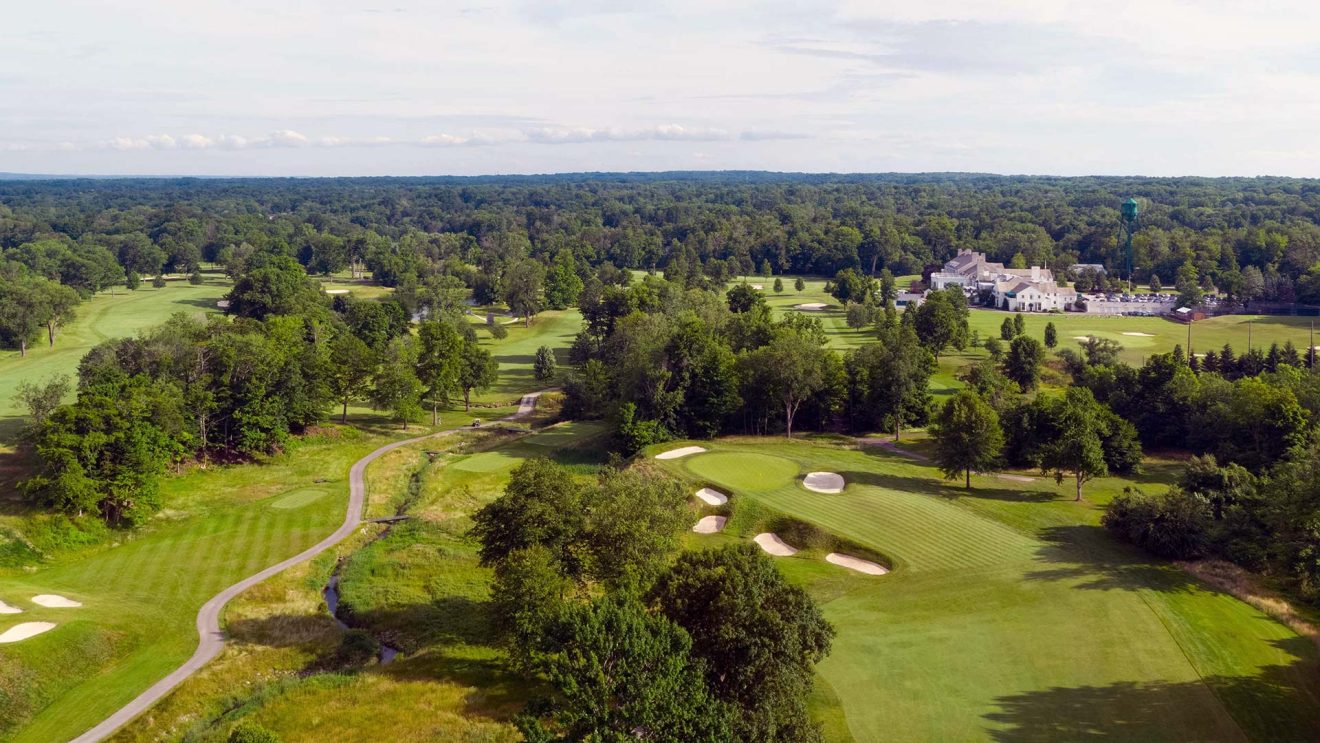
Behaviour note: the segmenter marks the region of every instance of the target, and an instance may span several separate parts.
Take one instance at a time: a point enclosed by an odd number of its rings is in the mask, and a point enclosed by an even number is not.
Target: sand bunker
[[[1071,339],[1084,342],[1092,339],[1092,336],[1073,336]]]
[[[692,528],[693,532],[701,534],[709,534],[718,532],[723,530],[727,521],[727,517],[711,515],[700,519]]]
[[[825,472],[811,472],[806,475],[803,481],[803,487],[814,492],[831,494],[843,492],[845,484],[843,477],[835,473]]]
[[[775,534],[771,533],[762,533],[755,536],[753,540],[762,550],[771,555],[776,556],[793,556],[798,550],[785,543],[782,539]]]
[[[693,454],[705,452],[706,448],[699,446],[687,446],[665,452],[655,455],[655,459],[666,460],[679,458]]]
[[[696,492],[696,496],[707,504],[714,506],[718,506],[727,503],[728,499],[727,495],[710,488],[702,488]]]
[[[44,594],[32,597],[31,601],[40,606],[48,608],[77,608],[82,606],[81,602],[74,601],[62,596],[51,594]]]
[[[216,303],[217,308],[224,309],[228,309],[231,304],[229,300],[218,300]]]
[[[839,553],[832,553],[826,555],[826,561],[855,571],[871,575],[883,575],[889,572],[887,568],[871,561]]]
[[[751,287],[752,288],[756,290],[763,290],[763,285],[759,284],[752,284]]]
[[[1034,478],[1027,476],[1008,474],[1001,473],[997,476],[1001,479],[1017,482],[1029,483],[1034,482]]]
[[[324,292],[329,295],[338,295],[349,294],[351,290],[345,289],[329,289]]]
[[[808,311],[817,311],[826,308],[828,305],[824,303],[804,303],[795,305],[793,309]]]
[[[1141,332],[1124,332],[1121,334],[1125,336],[1142,337],[1156,337],[1152,334]]]
[[[22,610],[18,608],[1,601],[0,602],[0,614],[15,614],[22,613]]]
[[[56,624],[48,622],[30,622],[18,624],[0,634],[0,644],[13,643],[18,642],[43,633],[55,628]]]

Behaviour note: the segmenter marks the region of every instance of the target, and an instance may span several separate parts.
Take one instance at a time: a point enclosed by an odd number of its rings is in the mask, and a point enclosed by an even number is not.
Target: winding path
[[[203,605],[197,614],[196,625],[200,640],[196,650],[189,660],[97,725],[74,739],[72,743],[94,743],[104,739],[145,711],[216,657],[224,647],[225,638],[220,626],[220,613],[229,601],[247,589],[293,566],[309,560],[344,540],[363,523],[362,514],[366,496],[364,476],[367,466],[385,454],[397,449],[438,436],[449,434],[462,429],[448,429],[384,445],[356,462],[350,469],[350,496],[344,521],[335,532],[303,552],[269,567],[230,586],[214,596]],[[522,396],[518,411],[504,420],[515,420],[529,415],[535,407],[540,392]]]

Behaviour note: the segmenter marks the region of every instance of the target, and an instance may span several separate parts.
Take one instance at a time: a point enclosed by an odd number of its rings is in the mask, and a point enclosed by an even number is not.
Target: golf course
[[[702,445],[709,450],[661,462],[694,488],[707,485],[729,494],[729,504],[702,510],[728,516],[723,532],[690,537],[690,546],[716,545],[774,531],[797,553],[775,559],[781,570],[811,590],[838,631],[832,654],[819,666],[818,716],[825,721],[841,717],[854,740],[1039,740],[1106,736],[1129,740],[1303,739],[1320,724],[1320,660],[1314,643],[1246,604],[1198,582],[1172,565],[1149,561],[1109,539],[1097,524],[1102,504],[1129,482],[1111,477],[1092,483],[1086,502],[1075,503],[1050,480],[1023,473],[1014,480],[975,476],[970,492],[943,482],[934,468],[903,454],[833,438],[793,442],[737,438]],[[840,538],[884,557],[892,571],[882,576],[865,575],[825,562],[825,552]],[[840,474],[847,484],[840,494],[819,494],[804,488],[802,476],[813,470]],[[1158,490],[1166,469],[1157,465],[1135,484]]]

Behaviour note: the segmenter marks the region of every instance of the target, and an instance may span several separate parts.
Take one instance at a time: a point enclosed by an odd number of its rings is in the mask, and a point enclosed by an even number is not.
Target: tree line
[[[408,309],[443,303],[458,282],[484,304],[502,297],[523,318],[536,314],[537,306],[516,307],[511,298],[567,307],[580,284],[600,268],[664,270],[667,277],[690,285],[757,273],[834,275],[845,269],[869,276],[914,274],[943,263],[962,249],[978,250],[1008,265],[1101,264],[1112,278],[1126,263],[1116,236],[1119,204],[1130,195],[1142,201],[1142,228],[1133,240],[1136,280],[1177,287],[1188,299],[1211,287],[1240,300],[1320,301],[1320,189],[1305,179],[1176,179],[1007,177],[954,175],[675,174],[456,179],[194,180],[10,181],[0,184],[0,260],[84,295],[165,272],[194,274],[203,262],[217,263],[237,277],[254,254],[290,257],[314,275],[350,271],[398,288]],[[0,340],[18,347],[11,329]]]
[[[569,352],[577,369],[566,384],[565,416],[580,418],[605,418],[615,422],[627,453],[669,438],[709,438],[724,432],[765,433],[823,429],[840,424],[854,430],[886,429],[900,435],[903,428],[925,422],[929,407],[928,381],[936,367],[935,352],[967,339],[967,307],[960,294],[950,291],[900,315],[890,302],[874,328],[873,341],[843,355],[830,348],[820,318],[798,311],[775,321],[761,291],[740,283],[724,292],[695,288],[656,275],[606,286],[592,277],[579,299],[584,323]]]

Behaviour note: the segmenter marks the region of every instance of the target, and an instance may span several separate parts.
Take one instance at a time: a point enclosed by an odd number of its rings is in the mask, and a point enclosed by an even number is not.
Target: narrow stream
[[[334,572],[323,590],[323,594],[326,605],[332,617],[341,628],[347,630],[352,628],[339,615],[339,593],[338,589],[339,579],[339,574],[343,564],[342,559],[337,565]],[[378,660],[381,665],[390,663],[401,651],[397,648],[380,641],[380,650]]]
[[[323,591],[324,601],[332,617],[341,628],[346,630],[351,628],[339,614],[340,595],[339,588],[340,574],[347,558],[340,558]],[[413,473],[409,483],[409,491],[403,502],[397,507],[395,515],[399,517],[406,517],[406,513],[418,496],[420,489],[422,471],[426,468],[424,464]],[[401,653],[400,649],[380,641],[379,663],[383,665],[391,662]],[[396,523],[391,522],[378,534],[371,539],[368,545],[389,535]]]

